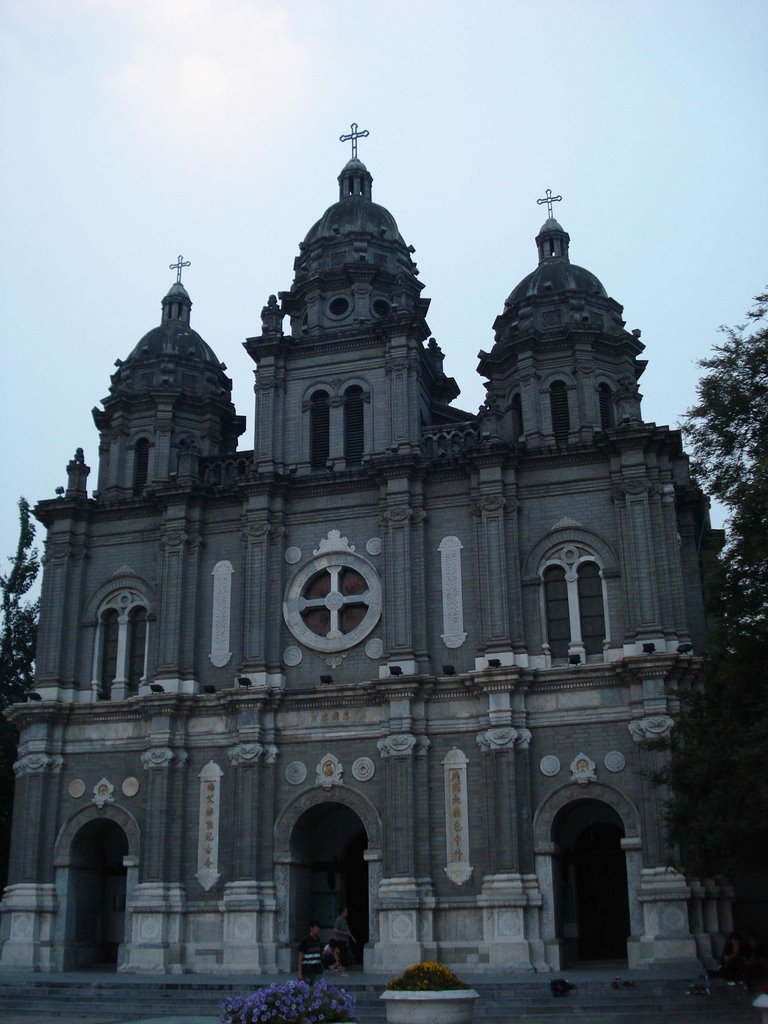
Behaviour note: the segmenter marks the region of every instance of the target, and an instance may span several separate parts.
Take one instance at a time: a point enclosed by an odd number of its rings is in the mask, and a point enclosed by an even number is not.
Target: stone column
[[[269,614],[267,597],[271,526],[263,514],[257,519],[248,519],[243,529],[243,540],[245,544],[244,598],[243,647],[243,670],[249,674],[266,671],[266,624]]]
[[[386,605],[387,641],[388,653],[392,659],[413,663],[405,666],[407,671],[415,671],[413,632],[413,581],[414,563],[411,540],[411,523],[413,513],[407,502],[407,497],[403,496],[401,503],[390,505],[383,516],[383,529],[386,533],[385,556],[386,585],[384,591]]]
[[[623,553],[623,577],[628,618],[626,639],[634,640],[639,636],[661,636],[660,614],[654,545],[649,503],[650,482],[644,476],[623,478],[622,485],[613,492]]]
[[[160,539],[161,561],[160,571],[161,587],[159,607],[162,611],[158,616],[158,663],[156,678],[172,691],[181,692],[182,686],[180,661],[182,636],[182,613],[185,583],[184,564],[188,536],[183,519],[166,523]]]
[[[482,495],[472,509],[475,520],[475,538],[480,595],[480,649],[487,651],[512,649],[509,634],[509,615],[507,593],[507,557],[505,539],[505,521],[504,510],[507,502],[499,492]]]

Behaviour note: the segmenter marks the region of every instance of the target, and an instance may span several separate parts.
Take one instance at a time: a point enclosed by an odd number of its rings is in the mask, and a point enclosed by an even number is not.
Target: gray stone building
[[[681,876],[659,819],[663,795],[648,780],[661,755],[644,742],[674,728],[677,691],[694,683],[705,636],[701,564],[716,540],[676,431],[643,421],[639,388],[643,346],[595,275],[569,261],[569,236],[550,214],[536,239],[537,266],[504,301],[491,350],[479,353],[488,398],[476,415],[454,406],[459,390],[426,323],[428,306],[412,255],[389,211],[371,200],[371,174],[353,157],[339,175],[339,196],[300,243],[291,287],[263,308],[261,332],[244,343],[256,367],[253,451],[237,450],[246,420],[235,412],[225,367],[190,324],[191,300],[179,278],[162,301],[162,319],[118,365],[95,421],[99,434],[97,489],[88,497],[85,457],[78,448],[63,496],[37,505],[46,533],[36,699],[11,709],[20,733],[11,875],[2,903],[1,965],[55,971],[111,962],[126,971],[276,971],[289,969],[310,913],[329,927],[344,904],[370,970],[388,972],[424,957],[462,968],[551,971],[579,960],[619,958],[636,967],[709,959],[730,922],[726,885]]]

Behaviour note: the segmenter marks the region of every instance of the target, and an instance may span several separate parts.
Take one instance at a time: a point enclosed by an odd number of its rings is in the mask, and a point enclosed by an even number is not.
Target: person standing
[[[345,971],[350,963],[350,945],[356,941],[349,928],[348,917],[348,909],[345,905],[337,918],[334,927],[334,935],[339,947],[342,967]]]
[[[323,968],[322,959],[323,945],[319,937],[320,923],[316,920],[310,920],[308,934],[301,942],[299,946],[298,965],[298,980],[306,980],[311,987],[317,977],[321,975]]]

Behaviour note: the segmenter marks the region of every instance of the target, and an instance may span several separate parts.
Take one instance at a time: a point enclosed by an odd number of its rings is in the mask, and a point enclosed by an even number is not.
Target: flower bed
[[[221,1019],[223,1024],[338,1024],[355,1021],[355,1007],[353,998],[342,989],[330,986],[320,978],[312,987],[305,981],[289,981],[264,987],[245,997],[232,997],[223,1003]]]
[[[402,975],[391,980],[380,997],[385,1003],[388,1024],[448,1024],[470,1024],[473,1018],[474,1002],[478,997],[478,993],[464,984],[454,973],[444,966],[431,962],[424,962],[413,965],[405,970]]]

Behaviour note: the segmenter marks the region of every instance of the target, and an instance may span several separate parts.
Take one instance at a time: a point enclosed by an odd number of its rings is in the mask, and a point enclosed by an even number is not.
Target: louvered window
[[[587,655],[602,653],[605,636],[605,625],[602,586],[599,569],[595,562],[583,562],[577,570],[579,612],[581,624],[582,641]]]
[[[551,566],[544,573],[544,587],[547,625],[547,639],[553,659],[563,659],[567,657],[570,638],[570,625],[567,584],[565,577],[565,570],[560,566]]]
[[[513,397],[511,404],[512,430],[512,440],[517,443],[524,431],[522,401],[519,393]]]
[[[363,390],[359,385],[351,385],[344,394],[344,453],[347,464],[356,465],[361,462],[364,450]]]
[[[329,455],[329,404],[327,392],[320,391],[315,393],[311,396],[310,405],[310,455],[311,465],[316,468],[325,468]]]
[[[107,609],[103,614],[101,622],[102,644],[101,673],[101,682],[103,686],[108,686],[113,682],[117,674],[118,632],[119,634],[118,613],[115,609]]]
[[[612,393],[610,386],[606,383],[601,383],[598,388],[598,394],[601,429],[606,430],[614,425]]]
[[[141,494],[146,486],[148,475],[149,441],[145,438],[140,438],[136,443],[134,447],[133,490],[135,494]]]
[[[146,609],[138,607],[131,611],[129,618],[129,628],[128,639],[129,647],[128,670],[128,679],[129,687],[132,691],[136,691],[145,673],[145,655],[147,628],[147,618]]]
[[[554,381],[550,387],[550,399],[552,427],[556,444],[563,445],[567,443],[570,428],[567,389],[564,381]]]

